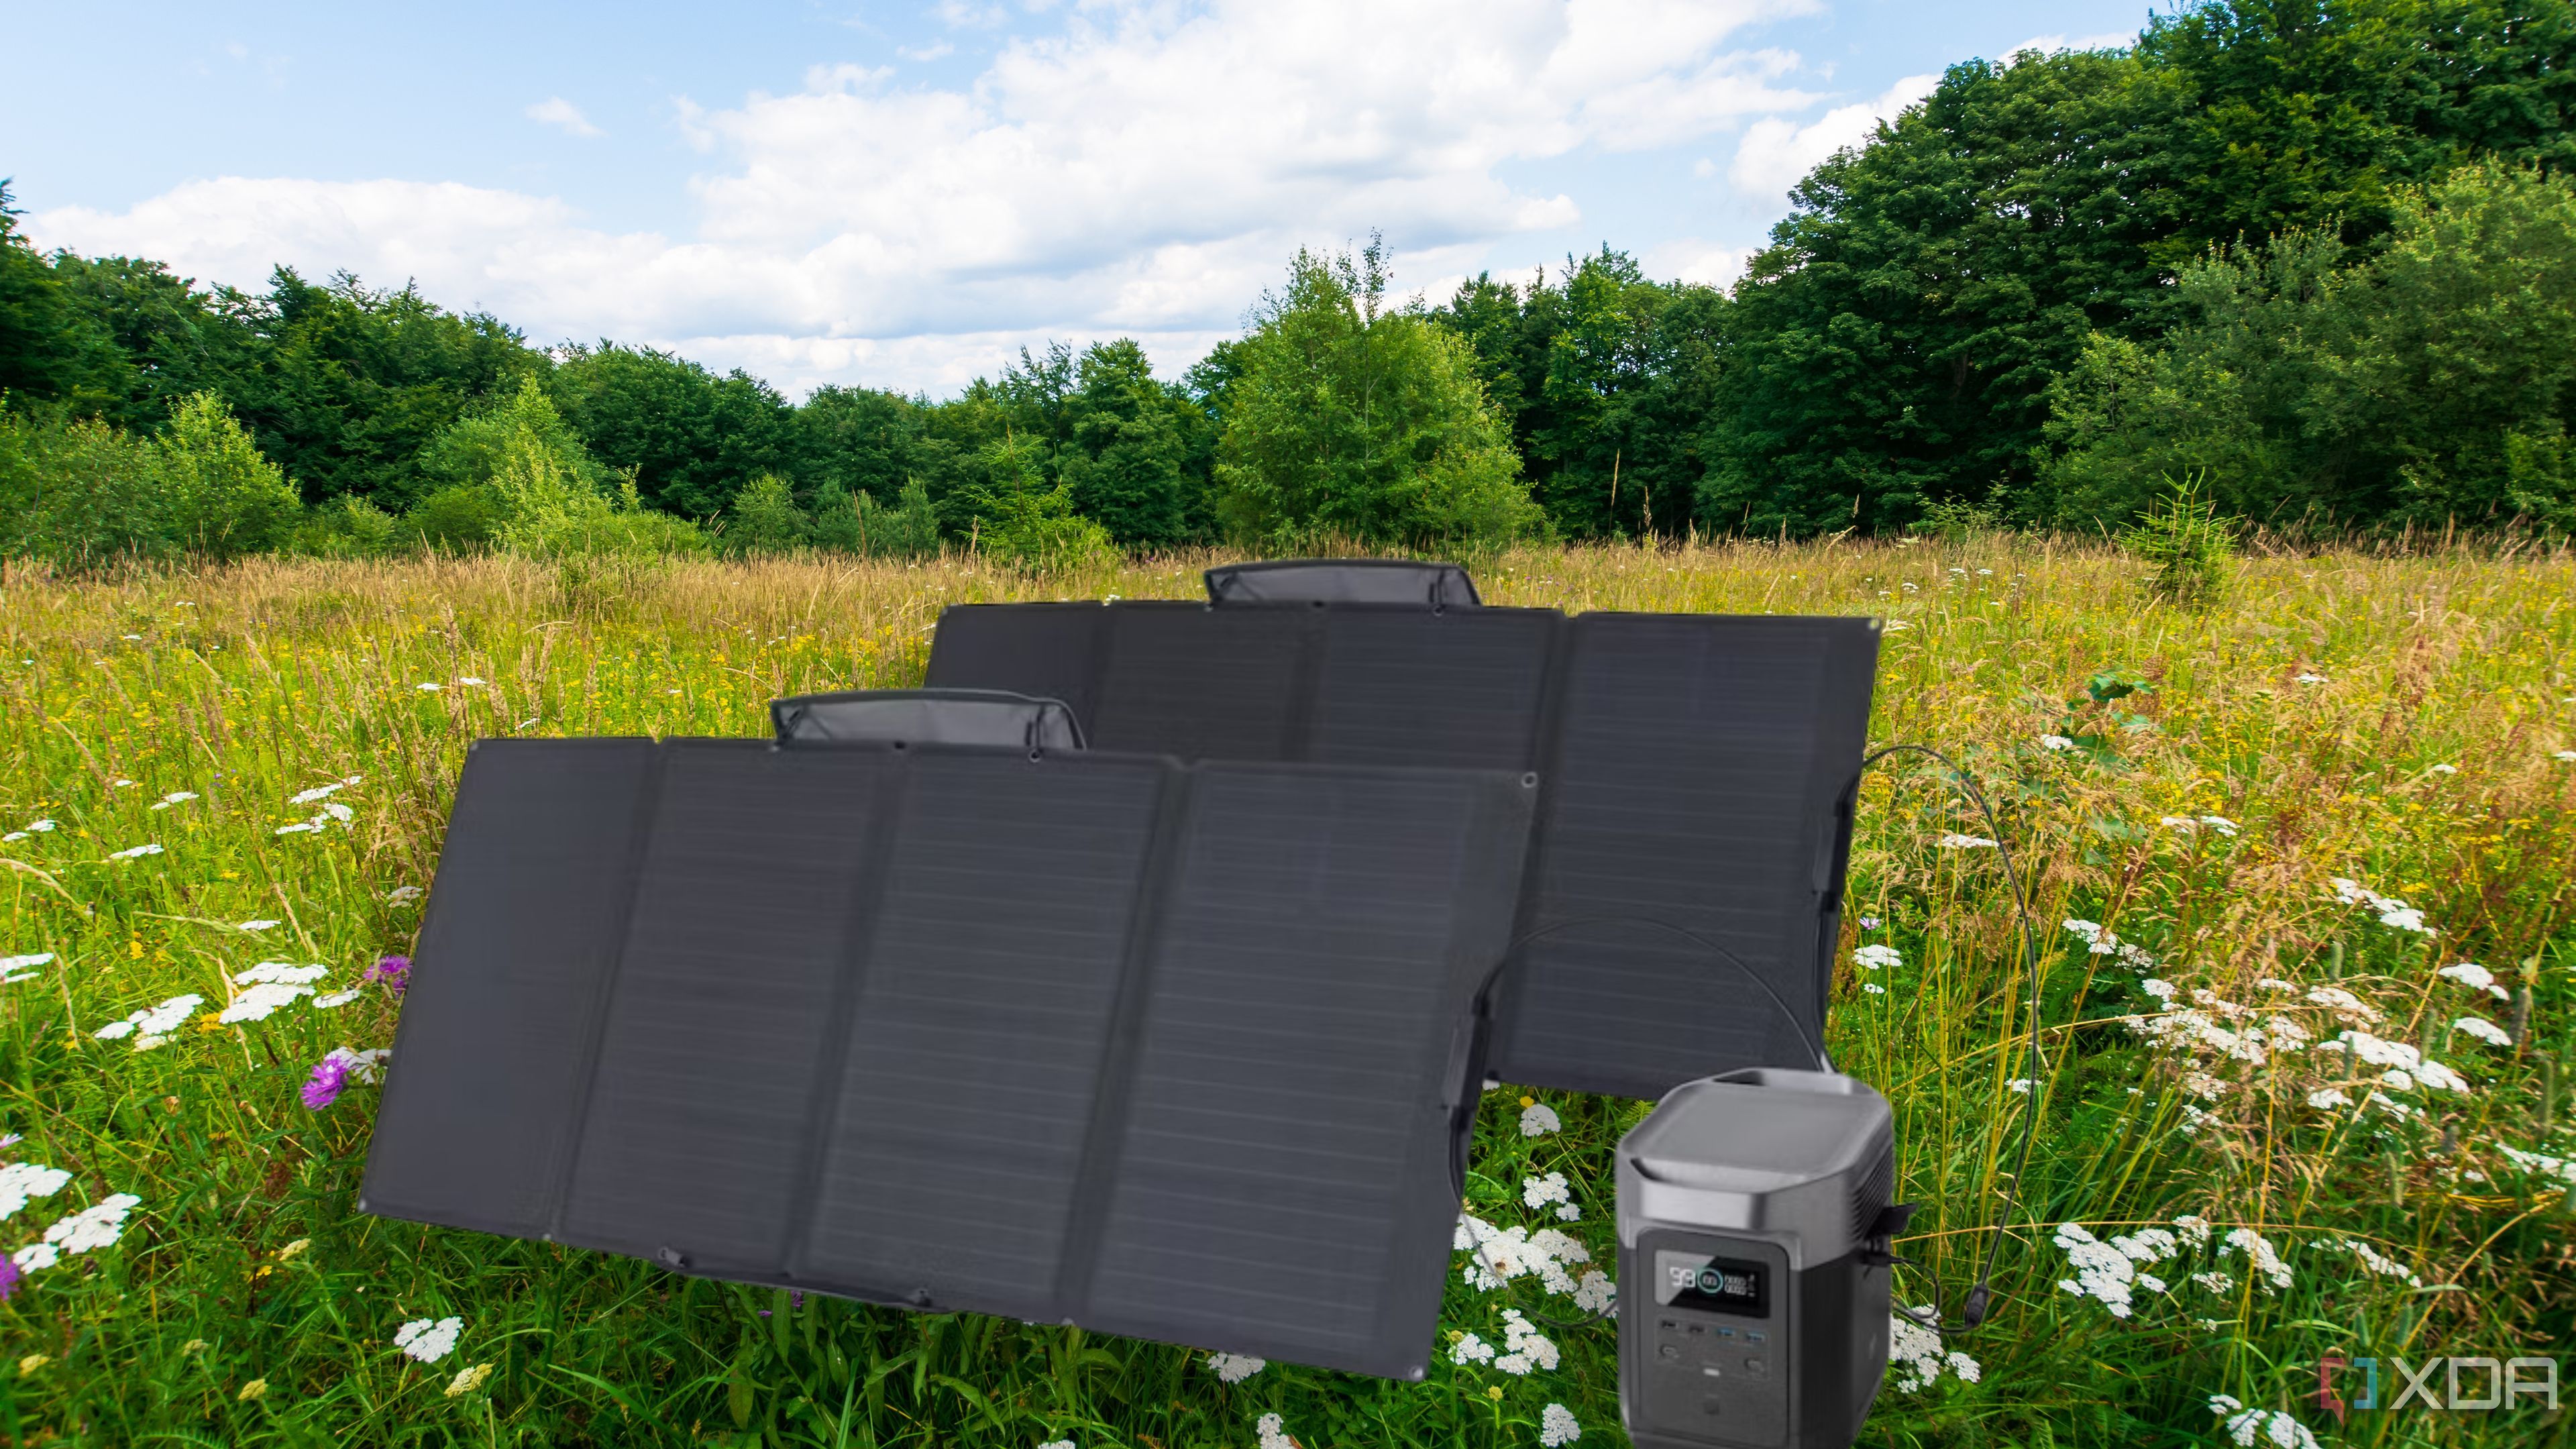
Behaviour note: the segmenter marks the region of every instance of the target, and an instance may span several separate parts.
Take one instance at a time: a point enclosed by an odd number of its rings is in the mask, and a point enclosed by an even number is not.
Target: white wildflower
[[[453,1316],[433,1321],[425,1318],[407,1322],[398,1329],[394,1338],[395,1346],[407,1356],[422,1363],[435,1363],[452,1351],[463,1326],[461,1318]]]
[[[1597,1269],[1591,1269],[1583,1274],[1573,1295],[1574,1306],[1580,1311],[1600,1316],[1607,1316],[1616,1308],[1616,1285],[1608,1275]]]
[[[2193,1071],[2184,1073],[2179,1082],[2183,1089],[2204,1100],[2214,1101],[2226,1094],[2228,1084],[2204,1072]]]
[[[2510,1161],[2522,1168],[2560,1179],[2572,1186],[2576,1186],[2576,1162],[2537,1152],[2526,1152],[2498,1143],[2498,1149]]]
[[[2008,1090],[2021,1095],[2028,1095],[2034,1085],[2034,1079],[2026,1078],[2013,1078],[2006,1083]]]
[[[1902,965],[1902,954],[1897,948],[1883,944],[1869,944],[1857,948],[1853,954],[1854,962],[1871,971]]]
[[[2438,763],[2428,767],[2428,773],[2443,775],[2457,774],[2457,766],[2447,763]]]
[[[237,923],[237,929],[251,933],[263,932],[274,928],[282,923],[273,919],[251,919]]]
[[[323,827],[318,819],[295,823],[277,828],[273,833],[279,836],[283,836],[301,833],[319,832]]]
[[[421,887],[406,885],[393,888],[387,895],[388,901],[399,904],[419,898],[423,893]]]
[[[149,808],[156,810],[165,810],[179,804],[200,798],[196,793],[187,791],[177,791],[166,795]]]
[[[194,994],[173,996],[156,1006],[135,1012],[120,1021],[110,1023],[93,1033],[97,1039],[115,1040],[139,1031],[146,1038],[165,1036],[179,1027],[205,998]]]
[[[415,689],[421,692],[434,693],[441,691],[444,686],[435,682],[422,682],[415,685]]]
[[[335,781],[324,785],[308,789],[291,796],[288,803],[296,805],[310,804],[327,798],[345,787],[347,782]]]
[[[1262,1414],[1257,1421],[1258,1449],[1297,1449],[1296,1441],[1285,1432],[1283,1416],[1275,1412]]]
[[[1938,848],[1956,850],[1997,848],[1997,841],[1988,838],[1953,832],[1942,835],[1935,843]]]
[[[163,853],[164,847],[156,843],[148,843],[111,853],[108,858],[114,860],[130,860]]]
[[[2309,1106],[2321,1110],[2327,1110],[2349,1106],[2352,1100],[2341,1090],[2329,1087],[2308,1093],[2306,1100]]]
[[[2214,815],[2203,815],[2197,818],[2199,824],[2207,826],[2225,838],[2236,838],[2240,828],[2237,823],[2225,817]]]
[[[1557,1449],[1580,1438],[1581,1426],[1571,1411],[1560,1403],[1551,1402],[1544,1407],[1541,1418],[1540,1442],[1544,1449]]]
[[[1864,983],[1862,988],[1867,994],[1886,995],[1886,988],[1878,983]]]
[[[48,833],[58,829],[58,823],[50,818],[45,818],[29,822],[23,829],[22,833]]]
[[[1520,1130],[1525,1137],[1536,1137],[1555,1133],[1561,1129],[1562,1123],[1557,1113],[1546,1104],[1533,1102],[1523,1109],[1519,1120]]]
[[[1891,1314],[1889,1325],[1889,1371],[1901,1374],[1896,1387],[1905,1392],[1919,1391],[1940,1373],[1940,1338],[1936,1333],[1903,1316]]]
[[[1503,1314],[1506,1332],[1503,1356],[1493,1361],[1497,1370],[1523,1377],[1534,1369],[1553,1370],[1558,1367],[1560,1356],[1557,1346],[1538,1332],[1518,1310],[1506,1309]]]
[[[2294,677],[2294,682],[2305,685],[2315,685],[2329,682],[2327,677],[2312,673],[2302,673]]]
[[[2491,1021],[2477,1016],[2464,1016],[2453,1022],[2453,1029],[2490,1045],[2501,1047],[2509,1047],[2514,1043],[2511,1034]]]
[[[294,985],[309,984],[328,974],[329,967],[320,963],[298,966],[283,961],[265,961],[232,976],[233,984],[246,986],[267,983]]]
[[[23,1272],[32,1272],[55,1266],[60,1260],[60,1250],[53,1244],[40,1242],[17,1250],[10,1255],[11,1262]]]
[[[0,1166],[0,1221],[13,1217],[30,1198],[51,1196],[69,1182],[71,1174],[66,1171],[31,1162],[19,1162]]]
[[[2069,751],[2075,748],[2075,742],[2069,737],[2056,734],[2045,734],[2039,737],[2038,742],[2044,749],[2055,752]]]
[[[2381,1276],[2404,1279],[2410,1286],[2419,1288],[2423,1286],[2420,1276],[2397,1261],[2384,1257],[2366,1243],[2348,1239],[2329,1239],[2320,1241],[2316,1246],[2332,1251],[2346,1252],[2358,1257],[2368,1270]]]
[[[2510,992],[2497,982],[2492,972],[2479,963],[2464,961],[2439,969],[2435,975],[2457,982],[2472,989],[2486,991],[2497,1000],[2510,1000]]]
[[[2320,986],[2307,991],[2305,998],[2309,1002],[2329,1007],[2340,1017],[2348,1021],[2375,1022],[2381,1018],[2379,1011],[2341,988],[2329,986]]]
[[[44,1234],[44,1241],[65,1254],[78,1254],[113,1245],[121,1236],[124,1222],[131,1209],[140,1204],[140,1198],[130,1194],[111,1194],[99,1203],[67,1216],[50,1226]]]
[[[2221,1242],[2219,1253],[2221,1257],[2240,1252],[2247,1256],[2254,1270],[2262,1275],[2274,1289],[2289,1287],[2292,1281],[2291,1271],[2262,1236],[2251,1228],[2236,1228],[2227,1233]]]
[[[359,998],[362,992],[354,988],[315,996],[312,1005],[317,1009],[335,1009]]]
[[[2397,1090],[2412,1090],[2415,1084],[2413,1077],[2404,1070],[2392,1068],[2382,1073],[2380,1080],[2383,1084]]]
[[[2224,1295],[2233,1291],[2235,1280],[2223,1271],[2211,1270],[2192,1274],[2192,1281],[2213,1295]]]
[[[352,822],[354,815],[352,807],[336,801],[325,803],[321,808],[322,813],[346,827]]]
[[[57,958],[53,952],[41,952],[9,956],[0,959],[0,974],[28,971],[49,964]],[[26,978],[17,976],[9,976],[13,980]]]
[[[111,783],[111,789],[131,788],[136,786],[137,782],[131,779],[120,778]]]
[[[2212,1226],[2205,1218],[2188,1214],[2177,1217],[2174,1221],[2181,1241],[2195,1251],[2206,1246],[2212,1234]]]
[[[291,1004],[299,998],[314,994],[312,987],[276,982],[258,984],[245,992],[218,1014],[217,1021],[227,1024],[263,1020],[279,1009]]]
[[[481,677],[468,675],[459,677],[457,683],[464,686],[482,686],[487,682]]]
[[[1209,1356],[1208,1367],[1225,1383],[1238,1383],[1262,1371],[1266,1366],[1266,1360],[1255,1356],[1226,1353],[1214,1353]]]
[[[2131,1314],[2131,1288],[2135,1272],[2132,1260],[2114,1245],[2102,1243],[2080,1225],[2070,1222],[2059,1225],[2053,1241],[2067,1254],[2077,1276],[2056,1284],[2062,1291],[2101,1300],[2115,1317],[2126,1318]]]
[[[1525,1206],[1534,1209],[1553,1203],[1563,1204],[1570,1201],[1570,1187],[1563,1173],[1551,1172],[1542,1177],[1524,1177],[1522,1184],[1522,1199]]]
[[[2219,1394],[2210,1400],[2213,1413],[2230,1414],[2224,1425],[2234,1445],[2254,1447],[2260,1439],[2267,1438],[2280,1449],[2320,1449],[2310,1431],[2286,1412],[2251,1409],[2238,1410],[2237,1400]]]
[[[389,1055],[389,1049],[358,1050],[343,1046],[326,1053],[325,1060],[339,1060],[347,1065],[349,1080],[361,1083],[371,1083],[379,1079],[383,1063]]]
[[[2158,1000],[2170,1002],[2176,994],[2176,988],[2169,983],[2159,979],[2149,978],[2140,983],[2140,989],[2146,994]]]
[[[2561,762],[2576,762],[2576,750],[2560,750],[2553,753],[2553,758]]]

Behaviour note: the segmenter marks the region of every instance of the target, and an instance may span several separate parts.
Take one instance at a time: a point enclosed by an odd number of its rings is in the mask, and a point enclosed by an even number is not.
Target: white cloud
[[[1338,246],[1382,227],[1398,250],[1399,281],[1476,268],[1489,246],[1581,220],[1571,196],[1506,180],[1513,163],[1684,144],[1817,99],[1786,84],[1796,56],[1726,47],[1745,26],[1813,9],[1812,0],[1460,0],[1400,8],[1354,0],[1291,6],[1231,0],[1188,11],[1144,0],[1077,7],[1056,36],[1008,39],[969,85],[909,84],[885,68],[816,68],[800,89],[717,109],[674,97],[674,127],[711,159],[691,184],[693,235],[601,231],[557,199],[449,183],[225,177],[190,182],[119,213],[67,207],[27,218],[44,245],[157,256],[199,279],[255,286],[281,261],[318,276],[346,267],[376,286],[414,279],[442,305],[491,310],[542,340],[612,336],[766,373],[785,386],[837,379],[943,390],[1026,341],[1123,335],[1191,347],[1228,333],[1298,245]],[[581,134],[587,119],[556,97],[528,113]],[[1706,248],[1676,266],[1715,267]],[[952,24],[986,18],[959,5]]]
[[[943,58],[954,53],[955,47],[949,42],[942,40],[923,47],[897,47],[898,56],[908,61],[923,63]]]
[[[1697,238],[1686,238],[1647,248],[1639,257],[1641,270],[1650,278],[1719,287],[1731,286],[1744,272],[1760,248],[1753,246],[1732,247],[1707,243]]]
[[[1843,149],[1865,143],[1882,121],[1891,121],[1906,108],[1932,93],[1941,78],[1936,74],[1920,74],[1900,79],[1884,93],[1871,101],[1836,108],[1807,124],[1780,118],[1764,118],[1747,127],[1728,174],[1734,187],[1749,198],[1776,200],[1820,163]]]
[[[527,117],[542,123],[559,127],[570,134],[580,137],[599,137],[606,133],[589,121],[579,108],[559,95],[529,106],[526,110]]]

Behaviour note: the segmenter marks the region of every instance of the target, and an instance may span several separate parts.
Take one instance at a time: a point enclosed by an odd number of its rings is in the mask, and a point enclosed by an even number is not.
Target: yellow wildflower
[[[237,1396],[237,1401],[246,1402],[263,1399],[269,1387],[264,1378],[255,1378],[244,1385]]]
[[[445,1391],[446,1397],[455,1397],[472,1392],[481,1387],[491,1373],[493,1365],[489,1363],[481,1363],[464,1368],[457,1373]]]
[[[21,1377],[30,1375],[52,1361],[51,1356],[43,1353],[25,1355],[18,1361],[18,1370]]]

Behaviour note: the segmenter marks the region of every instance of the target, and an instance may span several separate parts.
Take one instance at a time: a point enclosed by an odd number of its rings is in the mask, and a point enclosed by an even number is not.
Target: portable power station
[[[1891,1108],[1871,1087],[1835,1072],[1754,1068],[1689,1082],[1672,1090],[1619,1144],[1616,1167],[1622,1412],[1638,1449],[1840,1449],[1854,1441],[1886,1372],[1890,1299],[1888,1244],[1912,1209],[1890,1205],[1894,1166]]]

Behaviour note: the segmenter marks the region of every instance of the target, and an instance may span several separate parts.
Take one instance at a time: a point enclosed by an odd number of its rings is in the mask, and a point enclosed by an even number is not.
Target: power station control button
[[[1745,1335],[1745,1340],[1749,1343],[1758,1344],[1766,1342],[1767,1336],[1764,1332],[1748,1330]]]
[[[1750,1375],[1757,1378],[1767,1377],[1768,1371],[1767,1359],[1758,1355],[1745,1357],[1744,1364],[1745,1371]]]
[[[1668,1360],[1677,1360],[1680,1356],[1680,1351],[1677,1345],[1666,1344],[1659,1347],[1658,1354],[1661,1359]]]

